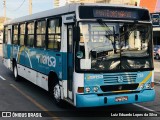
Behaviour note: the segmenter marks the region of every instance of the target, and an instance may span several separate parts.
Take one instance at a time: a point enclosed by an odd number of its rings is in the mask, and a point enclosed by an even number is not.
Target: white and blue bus
[[[121,6],[101,4],[71,4],[54,9],[19,18],[6,22],[4,26],[3,55],[3,62],[6,67],[12,70],[16,81],[20,78],[20,76],[48,91],[52,94],[57,104],[61,104],[63,101],[67,101],[77,107],[85,107],[106,106],[110,105],[134,103],[153,101],[155,99],[154,80],[154,74],[152,46],[153,45],[152,38],[152,23],[148,10],[143,8],[132,6]]]

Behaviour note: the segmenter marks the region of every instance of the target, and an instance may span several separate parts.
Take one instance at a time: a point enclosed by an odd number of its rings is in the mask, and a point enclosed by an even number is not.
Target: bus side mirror
[[[76,41],[80,41],[80,27],[74,27],[73,30],[73,40]]]

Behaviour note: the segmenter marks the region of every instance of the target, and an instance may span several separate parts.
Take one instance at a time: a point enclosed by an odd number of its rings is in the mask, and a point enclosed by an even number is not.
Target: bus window
[[[53,20],[49,20],[48,31],[48,49],[52,49],[59,50],[60,48],[61,34],[60,35],[61,28],[59,19],[51,19]]]
[[[11,44],[11,29],[8,29],[8,32],[7,35],[8,33],[7,44]]]
[[[18,44],[18,25],[14,25],[13,28],[13,44],[16,45]]]
[[[4,29],[4,39],[3,43],[7,44],[8,40],[8,28],[7,25]]]
[[[34,22],[30,22],[32,23],[28,23],[27,28],[28,32],[27,30],[27,46],[33,47],[34,43]]]
[[[25,24],[21,24],[20,27],[20,45],[24,45],[24,41],[25,31]]]
[[[36,32],[37,33],[36,36],[37,34],[36,38],[37,38],[36,42],[36,46],[39,47],[45,47],[45,40],[46,26],[46,21],[40,21],[36,23],[38,24],[37,25]]]

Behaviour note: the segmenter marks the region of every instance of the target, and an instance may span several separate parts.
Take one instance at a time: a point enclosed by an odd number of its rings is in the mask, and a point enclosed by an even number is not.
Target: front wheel
[[[50,93],[56,104],[61,107],[64,107],[64,102],[61,98],[61,93],[60,84],[58,83],[53,84],[51,86]]]
[[[59,103],[61,100],[61,91],[60,86],[61,85],[57,84],[54,86],[53,95],[56,102],[57,103]]]

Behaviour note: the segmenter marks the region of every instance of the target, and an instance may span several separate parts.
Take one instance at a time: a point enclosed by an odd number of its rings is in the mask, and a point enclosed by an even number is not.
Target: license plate
[[[127,101],[128,100],[128,96],[123,96],[121,97],[116,97],[115,100],[117,102]]]

